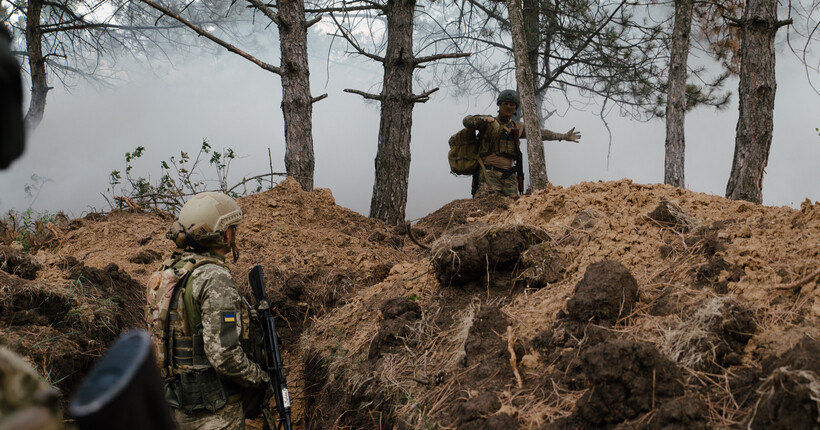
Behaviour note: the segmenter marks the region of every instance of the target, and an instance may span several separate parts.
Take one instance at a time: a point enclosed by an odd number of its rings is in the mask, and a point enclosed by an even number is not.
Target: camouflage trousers
[[[172,409],[174,420],[180,430],[245,430],[245,425],[244,412],[241,402],[227,403],[224,407],[216,411],[200,411],[189,414],[179,409]]]
[[[515,173],[513,173],[506,178],[503,178],[503,173],[497,170],[485,169],[479,170],[479,189],[484,188],[492,192],[499,193],[510,197],[518,195],[518,188],[517,177]]]

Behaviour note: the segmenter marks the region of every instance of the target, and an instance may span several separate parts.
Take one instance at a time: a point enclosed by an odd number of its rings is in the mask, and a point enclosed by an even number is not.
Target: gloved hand
[[[575,131],[575,128],[572,128],[572,129],[563,135],[563,140],[565,140],[573,142],[578,142],[581,137],[581,133]]]

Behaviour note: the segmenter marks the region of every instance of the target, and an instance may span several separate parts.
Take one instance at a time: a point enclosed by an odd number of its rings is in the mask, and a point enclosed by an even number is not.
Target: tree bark
[[[739,116],[736,131],[736,139],[733,163],[726,191],[726,197],[735,200],[745,200],[760,204],[762,200],[762,183],[772,141],[773,127],[773,112],[776,88],[774,40],[778,28],[777,15],[777,0],[747,0],[742,20],[741,65],[739,89]]]
[[[686,94],[687,62],[689,52],[694,0],[675,0],[675,13],[671,44],[666,113],[666,131],[664,177],[664,183],[678,187],[685,188],[684,168],[685,164],[685,134],[684,125],[687,105]]]
[[[42,43],[43,35],[40,26],[41,14],[44,0],[29,0],[26,17],[26,41],[28,58],[31,77],[31,97],[28,110],[25,117],[26,125],[29,130],[35,129],[42,120],[46,103],[46,97],[49,90],[47,79],[45,60],[42,50]]]
[[[370,209],[370,217],[380,219],[391,225],[396,225],[404,222],[411,156],[410,151],[410,143],[414,102],[412,83],[415,66],[413,52],[413,37],[415,0],[391,0],[385,6],[387,19],[388,37],[386,52],[383,64],[384,70],[384,78],[381,99],[381,112],[377,154],[375,161],[375,179]]]
[[[543,105],[545,101],[546,91],[539,91],[541,84],[538,73],[539,69],[540,50],[542,41],[542,36],[540,32],[540,10],[541,0],[523,0],[522,11],[524,27],[526,38],[528,62],[531,70],[533,91],[535,95],[536,111],[539,128],[543,128],[544,124],[543,115]]]
[[[545,188],[548,183],[543,144],[540,138],[540,126],[533,86],[533,75],[528,55],[528,48],[520,0],[507,0],[507,5],[511,29],[516,70],[516,79],[521,100],[524,119],[524,127],[528,134],[527,143],[527,151],[529,163],[530,183],[534,191]]]
[[[278,24],[281,53],[282,108],[284,119],[286,151],[285,156],[286,173],[297,180],[305,191],[309,191],[313,189],[315,163],[312,130],[312,98],[310,90],[308,58],[307,51],[307,26],[305,17],[304,2],[296,0],[278,0]]]

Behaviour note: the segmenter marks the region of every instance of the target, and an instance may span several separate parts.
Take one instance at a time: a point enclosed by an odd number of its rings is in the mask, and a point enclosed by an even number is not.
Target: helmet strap
[[[235,241],[232,240],[230,244],[231,251],[232,255],[232,262],[235,264],[239,257],[239,250],[235,242]]]

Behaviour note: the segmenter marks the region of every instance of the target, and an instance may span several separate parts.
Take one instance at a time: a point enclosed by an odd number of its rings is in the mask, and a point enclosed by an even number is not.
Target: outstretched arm
[[[575,128],[572,128],[571,130],[563,134],[554,132],[550,130],[546,129],[541,129],[541,135],[542,141],[548,140],[553,141],[560,141],[564,140],[572,142],[577,142],[581,139],[581,134],[579,131],[575,131]]]

